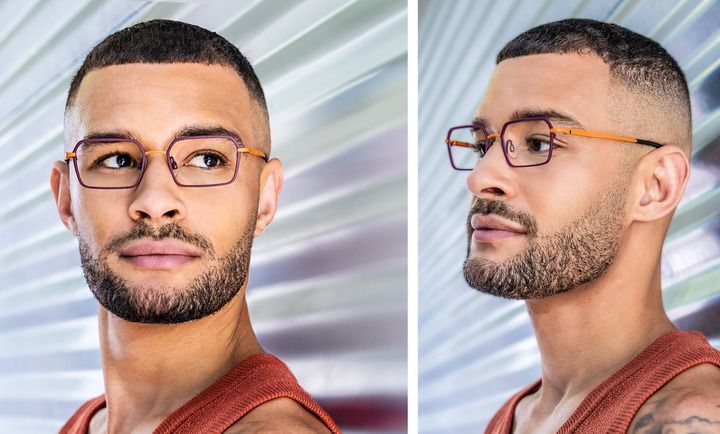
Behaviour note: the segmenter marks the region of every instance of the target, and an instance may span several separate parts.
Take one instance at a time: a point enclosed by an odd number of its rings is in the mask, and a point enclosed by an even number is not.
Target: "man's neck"
[[[99,307],[99,321],[100,341],[107,407],[107,433],[125,433],[141,427],[149,432],[174,411],[216,381],[243,359],[250,355],[263,352],[252,330],[243,290],[235,298],[214,315],[186,323],[169,325],[132,323],[121,319],[109,313],[103,308]]]
[[[630,301],[623,295],[613,300],[604,297],[599,293],[610,292],[608,288],[593,287],[577,288],[580,293],[556,295],[551,305],[538,301],[529,302],[528,306],[541,354],[542,364],[542,382],[544,390],[562,396],[589,390],[623,366],[658,337],[674,328],[664,312],[658,315],[657,310],[662,311],[662,306],[653,308],[647,305],[647,301]],[[588,298],[585,303],[575,303],[578,297]],[[635,309],[640,302],[643,309]],[[615,293],[621,292],[621,288],[615,288]]]
[[[608,377],[625,365],[656,339],[675,328],[663,309],[660,288],[660,272],[657,258],[637,258],[626,251],[620,253],[612,265],[603,276],[588,284],[545,299],[529,300],[527,306],[535,332],[542,359],[542,386],[539,393],[534,396],[531,413],[538,415],[555,413],[568,416],[582,400],[588,394]]]

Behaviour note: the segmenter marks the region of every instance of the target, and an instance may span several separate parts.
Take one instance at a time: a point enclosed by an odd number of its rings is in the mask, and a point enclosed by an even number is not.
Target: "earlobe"
[[[689,162],[683,151],[678,147],[669,145],[652,152],[646,156],[641,164],[640,176],[642,177],[642,190],[635,213],[635,220],[642,221],[650,221],[657,220],[673,212],[682,198],[689,176]]]
[[[57,161],[53,164],[50,179],[51,190],[53,194],[60,219],[72,234],[73,236],[77,236],[77,230],[76,221],[73,214],[71,198],[69,192],[69,168],[67,164],[61,161]]]
[[[283,181],[283,174],[280,160],[276,159],[271,159],[263,168],[260,179],[260,185],[256,225],[254,235],[259,236],[273,220],[276,212],[280,193]]]

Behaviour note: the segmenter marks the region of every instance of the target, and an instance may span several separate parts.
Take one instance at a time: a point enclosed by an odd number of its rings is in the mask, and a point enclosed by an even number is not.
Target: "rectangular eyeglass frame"
[[[481,124],[459,125],[449,129],[445,140],[447,147],[450,160],[453,169],[463,171],[471,171],[475,169],[458,168],[455,164],[452,156],[451,147],[456,146],[475,149],[475,145],[466,142],[451,140],[452,131],[470,128],[481,130],[485,134],[486,140],[491,143],[486,143],[485,152],[488,152],[493,143],[500,137],[501,145],[507,164],[512,167],[532,167],[547,164],[551,159],[554,141],[557,134],[562,134],[601,139],[612,140],[651,146],[655,148],[661,148],[663,145],[653,141],[590,131],[581,129],[558,127],[554,127],[549,118],[542,116],[533,116],[511,120],[506,122],[501,129],[501,133],[495,133],[489,134],[485,126]],[[550,133],[550,147],[547,160],[545,162],[531,165],[514,165],[511,161],[506,149],[504,137],[506,128],[510,125],[521,121],[543,121],[548,124]]]
[[[141,182],[147,167],[147,155],[155,153],[160,154],[164,154],[167,165],[174,181],[178,186],[187,187],[210,187],[230,184],[235,181],[238,171],[240,158],[236,158],[234,173],[231,180],[222,183],[193,185],[183,184],[178,181],[172,168],[170,160],[170,152],[175,143],[185,140],[218,138],[227,139],[233,142],[237,149],[238,154],[246,153],[252,155],[262,158],[266,163],[270,158],[263,152],[254,148],[245,146],[241,141],[229,135],[200,135],[196,136],[178,137],[173,139],[164,151],[156,150],[146,150],[138,140],[127,138],[109,138],[95,137],[78,141],[71,152],[65,152],[65,161],[67,165],[72,158],[78,180],[84,188],[99,189],[131,189],[137,187]],[[129,186],[111,187],[106,187],[90,186],[84,183],[80,175],[79,168],[77,162],[77,150],[82,144],[89,143],[112,143],[116,142],[130,142],[136,144],[141,151],[142,159],[142,166],[140,175],[135,183]]]

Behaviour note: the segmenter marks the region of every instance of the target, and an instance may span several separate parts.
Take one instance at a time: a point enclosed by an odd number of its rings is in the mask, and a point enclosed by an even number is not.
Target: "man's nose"
[[[506,160],[499,138],[489,148],[483,158],[481,158],[467,178],[467,184],[468,188],[473,195],[477,197],[489,200],[502,199],[507,199],[515,195],[516,189],[514,179],[516,175],[514,168],[510,167]]]
[[[145,169],[140,182],[134,192],[134,198],[131,203],[128,212],[133,221],[144,221],[155,226],[160,226],[170,221],[177,221],[183,219],[186,213],[185,205],[181,197],[181,187],[176,184],[168,166],[164,151],[146,151]]]

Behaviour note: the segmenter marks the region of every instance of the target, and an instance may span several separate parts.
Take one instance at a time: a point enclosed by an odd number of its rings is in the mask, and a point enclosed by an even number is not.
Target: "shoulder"
[[[711,433],[720,432],[720,367],[706,363],[689,369],[678,375],[655,393],[643,404],[631,423],[628,433],[635,434],[644,434],[664,432],[683,433]]]
[[[107,432],[107,409],[108,408],[104,407],[99,409],[96,413],[92,415],[88,428],[88,434],[93,434]]]
[[[330,432],[320,420],[297,402],[289,398],[278,398],[267,402],[255,408],[226,430],[224,434],[286,433],[291,432],[299,434],[329,434]]]

